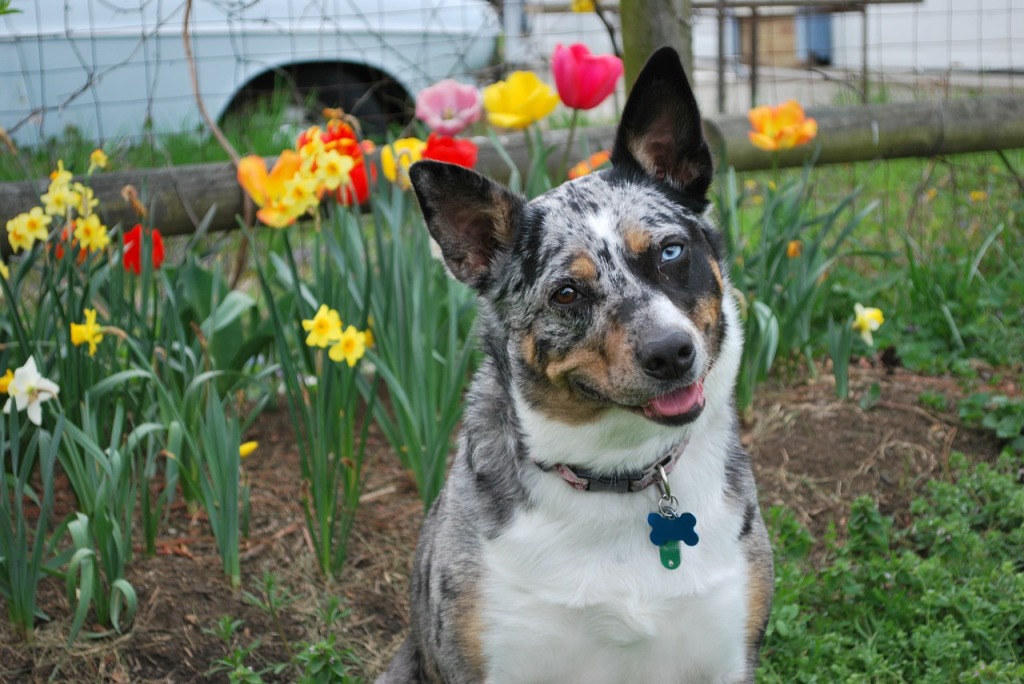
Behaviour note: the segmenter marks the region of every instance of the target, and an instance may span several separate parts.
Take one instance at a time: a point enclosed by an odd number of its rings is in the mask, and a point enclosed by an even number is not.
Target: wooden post
[[[756,107],[758,103],[758,80],[759,42],[758,38],[759,28],[759,15],[756,7],[751,7],[751,52],[750,75],[750,108]]]
[[[674,47],[679,53],[687,75],[693,78],[692,23],[692,11],[691,0],[620,0],[620,11],[624,64],[627,90],[631,87],[647,59],[657,49],[664,46]]]
[[[726,15],[726,9],[725,0],[718,0],[717,7],[717,40],[718,44],[717,65],[717,112],[722,115],[726,109],[725,75],[726,65],[725,35]]]

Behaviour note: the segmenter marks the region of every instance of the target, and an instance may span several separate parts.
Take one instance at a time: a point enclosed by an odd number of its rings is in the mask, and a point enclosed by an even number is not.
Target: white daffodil
[[[5,414],[9,414],[13,402],[17,411],[27,410],[28,419],[35,425],[41,425],[42,412],[41,403],[57,396],[60,390],[57,384],[43,377],[39,372],[33,357],[29,357],[23,366],[16,369],[7,387],[9,398],[2,409]]]

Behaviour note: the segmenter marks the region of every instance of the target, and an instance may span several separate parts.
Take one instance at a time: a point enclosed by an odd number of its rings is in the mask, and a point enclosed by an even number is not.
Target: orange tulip
[[[748,116],[753,130],[748,133],[751,143],[762,150],[775,151],[788,149],[807,143],[817,135],[817,123],[815,119],[807,117],[801,105],[796,100],[791,100],[777,106],[759,106],[750,110]]]

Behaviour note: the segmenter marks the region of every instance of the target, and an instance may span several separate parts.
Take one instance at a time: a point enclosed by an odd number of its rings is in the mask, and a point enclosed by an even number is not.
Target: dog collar
[[[573,488],[580,491],[626,493],[642,491],[659,481],[666,474],[670,472],[685,450],[687,440],[672,447],[667,455],[642,470],[610,475],[598,475],[590,471],[562,464],[548,465],[533,461],[544,472],[555,472]]]

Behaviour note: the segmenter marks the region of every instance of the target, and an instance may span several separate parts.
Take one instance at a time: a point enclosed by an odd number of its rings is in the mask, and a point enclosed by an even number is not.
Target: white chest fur
[[[483,642],[489,684],[526,683],[590,684],[726,682],[744,678],[747,575],[737,536],[742,521],[724,500],[721,465],[695,455],[708,444],[692,443],[669,478],[682,510],[695,513],[700,542],[694,547],[681,546],[681,567],[672,571],[661,566],[658,549],[650,541],[647,514],[657,509],[657,489],[631,494],[576,492],[557,476],[537,470],[529,476],[536,507],[518,516],[503,534],[485,547],[482,593]]]

